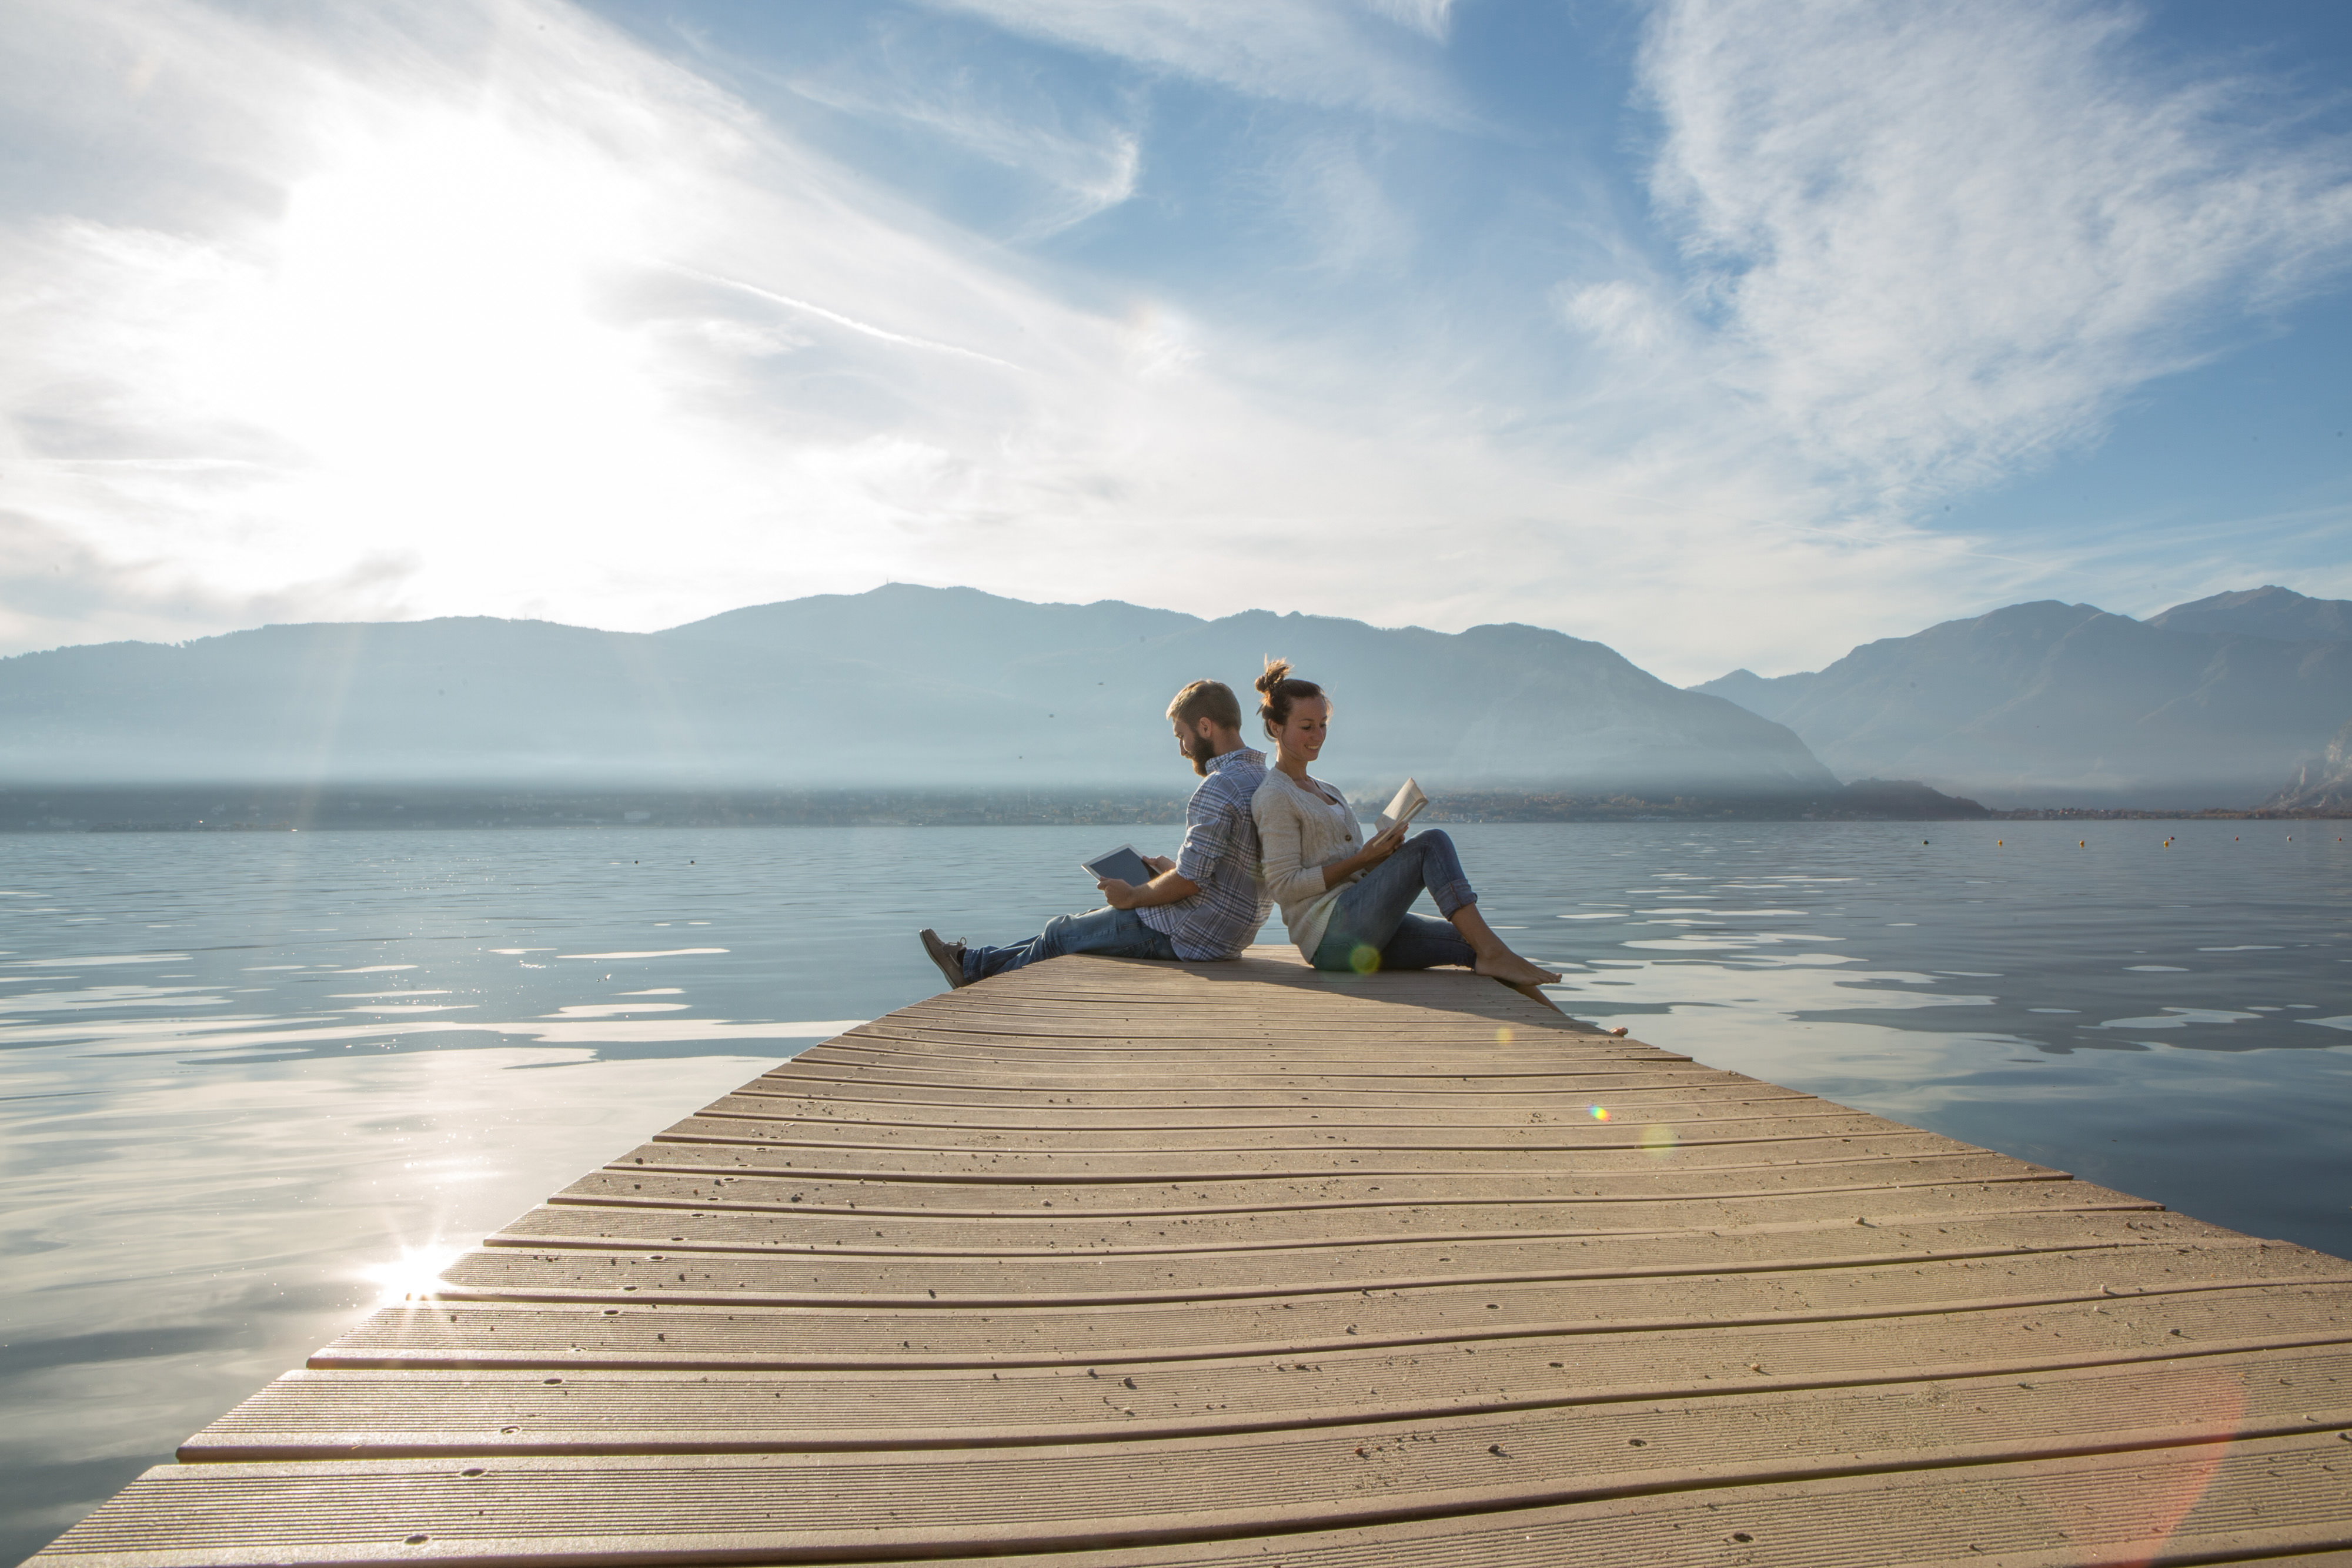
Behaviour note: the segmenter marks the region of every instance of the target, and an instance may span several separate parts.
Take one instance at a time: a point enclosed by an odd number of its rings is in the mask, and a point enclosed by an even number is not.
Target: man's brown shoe
[[[944,941],[930,928],[923,928],[919,935],[926,954],[935,964],[952,988],[961,988],[971,982],[966,977],[962,961],[965,946],[961,941],[951,943]]]

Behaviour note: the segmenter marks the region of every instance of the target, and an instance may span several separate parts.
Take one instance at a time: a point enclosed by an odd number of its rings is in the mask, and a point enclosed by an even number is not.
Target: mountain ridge
[[[2227,591],[2172,607],[2147,619],[2145,623],[2163,630],[2267,637],[2277,641],[2352,641],[2352,601],[2313,600],[2273,583],[2252,590]]]
[[[805,788],[924,782],[971,787],[1164,783],[1181,768],[1161,710],[1186,680],[1213,675],[1244,694],[1265,653],[1282,653],[1331,684],[1341,715],[1332,757],[1341,779],[1421,778],[1432,785],[1766,795],[1837,789],[1836,780],[1790,731],[1728,702],[1670,686],[1602,645],[1534,627],[1484,627],[1455,634],[1253,610],[1215,621],[1111,601],[1045,607],[969,590],[899,586],[744,608],[653,633],[621,632],[486,617],[269,626],[180,644],[101,643],[0,659],[0,781],[162,779],[530,780]]]
[[[2034,601],[1860,645],[1820,671],[1767,678],[1741,669],[1694,687],[1789,725],[1838,773],[1910,778],[1997,806],[2128,804],[2157,808],[2251,805],[2266,799],[2324,748],[2352,711],[2352,601],[2310,600],[2275,585],[2192,601],[2141,622],[2085,603]],[[2268,633],[2338,627],[2345,637],[2290,637]]]

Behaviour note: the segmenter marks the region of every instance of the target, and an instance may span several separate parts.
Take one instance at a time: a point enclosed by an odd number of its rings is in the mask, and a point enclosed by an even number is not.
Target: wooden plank
[[[2280,1278],[2261,1270],[2175,1282],[2130,1260],[2105,1256],[1996,1278],[1947,1271],[1940,1284],[1895,1301],[1874,1289],[1857,1298],[1818,1300],[1778,1279],[1703,1281],[1663,1302],[1643,1287],[1475,1288],[1431,1293],[1406,1311],[1388,1296],[1338,1297],[1214,1304],[1194,1312],[1165,1308],[1037,1308],[1008,1312],[896,1307],[831,1309],[438,1301],[381,1311],[310,1357],[311,1368],[461,1367],[635,1368],[840,1371],[1123,1365],[1146,1362],[1336,1354],[1431,1345],[1482,1348],[1526,1338],[1666,1333],[1827,1325],[1837,1334],[1958,1313],[2016,1312],[2032,1315],[2105,1312],[2053,1338],[2161,1321],[2188,1344],[2199,1332],[2190,1317],[2208,1298],[2250,1314],[2237,1332],[2295,1340],[2337,1322],[2346,1276]],[[2211,1329],[2193,1343],[2229,1336]]]
[[[1791,1154],[1822,1154],[1838,1144],[1915,1152],[1959,1153],[1969,1146],[1931,1134],[1878,1130],[1858,1117],[1830,1119],[1726,1118],[1702,1125],[1628,1126],[1579,1136],[1580,1129],[1565,1124],[1540,1139],[1514,1145],[1375,1150],[1351,1155],[1344,1147],[1296,1144],[1266,1151],[1245,1146],[1189,1151],[1022,1151],[982,1154],[961,1150],[892,1150],[844,1143],[802,1144],[780,1129],[738,1119],[698,1117],[681,1122],[660,1135],[665,1143],[732,1147],[747,1168],[828,1168],[981,1180],[1181,1180],[1191,1175],[1236,1176],[1373,1173],[1501,1172],[1546,1168],[1553,1157],[1598,1150],[1645,1150],[1659,1154],[1695,1145],[1789,1146]]]
[[[1567,1097],[1565,1104],[1515,1095],[1485,1103],[1474,1097],[1383,1104],[1328,1104],[1302,1113],[1296,1101],[1187,1105],[1008,1105],[1000,1098],[974,1102],[958,1099],[914,1100],[896,1095],[882,1098],[784,1092],[757,1081],[713,1103],[739,1113],[871,1125],[1053,1129],[1286,1126],[1306,1119],[1342,1126],[1511,1126],[1540,1124],[1557,1117],[1591,1120],[1594,1096]],[[1762,1106],[1788,1114],[1852,1114],[1826,1102],[1784,1091],[1765,1094],[1738,1087],[1707,1084],[1675,1090],[1627,1088],[1605,1097],[1612,1115],[1649,1119]]]
[[[2176,1246],[2108,1246],[2042,1253],[2004,1250],[1939,1260],[1906,1259],[1827,1271],[1793,1267],[1741,1273],[1624,1276],[1560,1281],[1460,1283],[1411,1291],[1339,1291],[1126,1303],[1045,1302],[1020,1297],[1013,1309],[901,1297],[765,1303],[740,1291],[711,1291],[694,1301],[656,1301],[622,1290],[582,1291],[568,1302],[551,1296],[444,1293],[429,1304],[383,1309],[312,1357],[313,1366],[424,1363],[486,1365],[531,1357],[555,1367],[588,1364],[910,1367],[1072,1364],[1324,1351],[1480,1341],[1533,1334],[1678,1329],[1731,1322],[1845,1322],[2001,1306],[2107,1306],[2149,1295],[2248,1289],[2323,1289],[2352,1281],[2352,1266],[2289,1249],[2249,1244],[2184,1251]]]
[[[1646,1201],[1664,1197],[1908,1186],[1949,1182],[2067,1181],[2065,1173],[1989,1155],[1874,1155],[1759,1164],[1752,1161],[1666,1167],[1626,1151],[1614,1161],[1580,1160],[1581,1171],[1416,1181],[1407,1189],[1360,1176],[1318,1183],[1313,1187],[1264,1181],[1220,1184],[1213,1197],[1216,1210],[1247,1212],[1300,1207],[1383,1207],[1403,1203],[1426,1209],[1478,1208],[1511,1215],[1539,1212],[1550,1205],[1583,1201]],[[865,1199],[873,1209],[871,1184],[817,1183],[764,1174],[712,1176],[646,1166],[594,1171],[564,1189],[551,1202],[757,1210],[824,1207]],[[900,1209],[992,1215],[1082,1209],[1130,1215],[1171,1212],[1199,1213],[1211,1196],[1204,1190],[1150,1188],[1129,1191],[1090,1184],[1040,1184],[1023,1189],[908,1181],[891,1184]]]
[[[664,1251],[488,1247],[461,1256],[444,1271],[446,1299],[637,1300],[783,1305],[903,1300],[979,1305],[1200,1301],[1309,1293],[1419,1291],[1454,1284],[1647,1279],[1662,1295],[1678,1289],[1665,1281],[1744,1270],[1800,1273],[1823,1292],[1853,1288],[1863,1266],[2016,1257],[2035,1250],[2083,1252],[2096,1222],[2159,1213],[2126,1198],[2124,1207],[2033,1211],[2023,1204],[1913,1218],[1932,1203],[1919,1195],[1900,1194],[1880,1218],[1737,1227],[1709,1215],[1720,1229],[1532,1240],[1423,1240],[1316,1249],[1236,1249],[1126,1256],[905,1256],[869,1249],[855,1218],[846,1216],[820,1250],[782,1257],[750,1250],[722,1254],[687,1247],[683,1229],[663,1239]],[[2124,1260],[2158,1244],[2109,1231],[2101,1239]],[[2208,1241],[2189,1253],[2199,1264],[2260,1244]],[[2039,1193],[2041,1187],[2013,1186],[2008,1194]]]
[[[464,1351],[436,1364],[425,1336],[413,1336],[415,1372],[362,1369],[291,1373],[189,1440],[182,1458],[302,1458],[331,1451],[394,1458],[425,1453],[749,1451],[1060,1442],[1416,1419],[1440,1415],[1664,1399],[1703,1385],[1721,1394],[2018,1375],[2314,1346],[2352,1347],[2352,1284],[2290,1291],[2261,1286],[2135,1296],[2125,1312],[2105,1299],[1821,1322],[1721,1323],[1672,1330],[1548,1333],[1444,1342],[1444,1354],[1384,1349],[1052,1366],[890,1371],[617,1365],[654,1356],[567,1358],[551,1382],[539,1364],[511,1371],[460,1367]],[[655,1341],[654,1316],[635,1313],[616,1323],[638,1331],[642,1350],[690,1357],[687,1345]],[[1129,1379],[1147,1398],[1127,1398]]]
[[[1693,1194],[1652,1199],[1558,1200],[1546,1206],[1470,1206],[1426,1218],[1408,1204],[1348,1210],[1306,1207],[1195,1218],[1170,1213],[1121,1218],[1027,1215],[986,1219],[971,1214],[887,1218],[866,1214],[845,1225],[846,1209],[834,1213],[569,1204],[542,1206],[486,1239],[486,1245],[530,1248],[553,1245],[635,1249],[668,1243],[672,1251],[713,1249],[746,1252],[839,1251],[845,1244],[858,1252],[1011,1258],[1167,1254],[1266,1248],[1349,1249],[1657,1233],[1699,1222],[1729,1228],[1826,1222],[1850,1226],[1858,1207],[1936,1214],[2126,1208],[2148,1213],[2155,1206],[2074,1181],[2000,1182],[1972,1181],[1784,1192]]]
[[[1647,1118],[1611,1137],[1586,1134],[1576,1124],[1481,1127],[1356,1129],[1304,1123],[1286,1127],[1209,1129],[1191,1136],[1163,1129],[1086,1129],[1062,1133],[1035,1129],[991,1129],[977,1134],[892,1135],[863,1125],[743,1114],[731,1105],[714,1106],[667,1129],[665,1135],[681,1140],[751,1142],[779,1147],[915,1150],[952,1154],[978,1150],[1065,1156],[1075,1154],[1244,1153],[1344,1149],[1388,1155],[1440,1152],[1548,1155],[1600,1147],[1652,1147],[1657,1136],[1653,1128],[1665,1128],[1678,1144],[1690,1137],[1827,1136],[1834,1128],[1852,1129],[1854,1124],[1842,1116],[1829,1128],[1819,1118],[1774,1115],[1687,1119]]]
[[[2235,1234],[2058,1173],[1589,1030],[1511,991],[1461,975],[1320,977],[1285,956],[1213,967],[1060,959],[919,1004],[789,1061],[568,1187],[457,1260],[431,1297],[380,1312],[210,1427],[35,1561],[50,1563],[911,1562],[970,1556],[1011,1564],[1855,1563],[2323,1560],[2352,1546],[2352,1263]]]
[[[1472,1172],[1419,1171],[1410,1190],[1418,1194],[1510,1197],[1522,1192],[1538,1197],[1563,1183],[1612,1183],[1618,1176],[1637,1171],[1755,1172],[1761,1182],[1782,1171],[1801,1172],[1853,1161],[1899,1161],[1979,1156],[1984,1152],[1935,1134],[1913,1132],[1874,1132],[1777,1138],[1676,1138],[1665,1149],[1644,1124],[1614,1144],[1549,1154],[1531,1168]],[[816,1163],[753,1143],[669,1142],[644,1145],[582,1181],[629,1181],[648,1174],[670,1174],[707,1182],[715,1178],[799,1184],[818,1180]],[[853,1184],[886,1184],[892,1194],[971,1192],[982,1183],[1046,1191],[1065,1187],[1076,1200],[1091,1192],[1102,1201],[1123,1207],[1139,1200],[1098,1173],[1087,1181],[1059,1181],[1051,1175],[1024,1182],[993,1176],[949,1177],[927,1171],[866,1171],[842,1177]],[[1322,1172],[1295,1176],[1262,1170],[1195,1176],[1202,1190],[1239,1196],[1260,1188],[1298,1190],[1301,1181],[1333,1194],[1398,1190],[1376,1172]]]
[[[1000,1107],[980,1106],[951,1119],[896,1105],[834,1102],[819,1112],[806,1097],[740,1091],[713,1103],[702,1113],[850,1129],[919,1126],[968,1127],[975,1134],[1034,1132],[1060,1138],[1119,1134],[1137,1135],[1189,1131],[1362,1129],[1366,1134],[1417,1129],[1524,1129],[1621,1117],[1642,1124],[1697,1123],[1731,1117],[1846,1117],[1853,1113],[1816,1100],[1685,1092],[1674,1094],[1637,1086],[1574,1098],[1566,1106],[1523,1108],[1507,1118],[1486,1107],[1419,1102],[1409,1109],[1428,1113],[1405,1116],[1406,1106],[1374,1109],[1350,1107],[1328,1113],[1273,1105],[1186,1115],[1129,1110],[1071,1111],[1055,1120],[1008,1119]],[[1603,1104],[1609,1117],[1594,1117],[1593,1104]]]
[[[149,1472],[51,1551],[135,1560],[159,1524],[171,1534],[173,1560],[219,1563],[394,1562],[408,1543],[520,1561],[831,1561],[883,1555],[915,1558],[1248,1537],[1444,1517],[1441,1561],[1463,1561],[1460,1541],[1531,1526],[1524,1511],[1580,1501],[1640,1498],[1639,1516],[1724,1516],[1717,1551],[1736,1533],[1783,1544],[1852,1498],[1867,1499],[1881,1539],[1930,1511],[1939,1531],[2002,1531],[1962,1516],[1958,1498],[2025,1494],[2053,1515],[2029,1538],[1994,1533],[2000,1547],[2074,1542],[2084,1525],[2119,1546],[2168,1540],[2218,1490],[2212,1533],[2307,1531],[2294,1545],[2352,1544],[2352,1452],[2324,1422],[2352,1421],[2352,1408],[2284,1412],[2264,1378],[2201,1368],[2214,1395],[2239,1402],[2228,1417],[2182,1408],[2163,1381],[2108,1371],[1961,1382],[1909,1392],[1659,1402],[1633,1412],[1586,1410],[1275,1434],[1015,1449],[700,1456],[499,1457],[459,1469],[436,1459],[170,1466]],[[1746,1485],[1759,1493],[1698,1501],[1685,1494]],[[1433,1538],[1407,1530],[1391,1537],[1396,1546]],[[1948,1556],[1979,1544],[1962,1535]]]

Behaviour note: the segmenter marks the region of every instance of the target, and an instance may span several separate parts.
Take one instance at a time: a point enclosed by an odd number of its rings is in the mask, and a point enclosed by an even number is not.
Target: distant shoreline
[[[1182,822],[1186,793],[1136,790],[963,790],[904,789],[689,791],[615,788],[574,789],[417,785],[197,785],[0,787],[0,832],[220,832],[624,827],[684,828],[803,826],[1174,826]],[[1913,783],[1863,780],[1829,792],[1738,798],[1506,790],[1434,792],[1424,822],[1601,822],[2169,821],[2344,820],[2352,810],[2213,807],[2193,810],[2084,806],[1994,810]]]

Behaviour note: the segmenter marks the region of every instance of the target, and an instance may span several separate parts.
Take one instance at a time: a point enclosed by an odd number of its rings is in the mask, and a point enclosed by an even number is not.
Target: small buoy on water
[[[2078,841],[2078,847],[2086,847],[2086,841]]]

